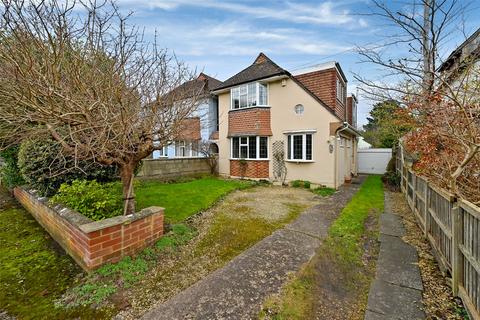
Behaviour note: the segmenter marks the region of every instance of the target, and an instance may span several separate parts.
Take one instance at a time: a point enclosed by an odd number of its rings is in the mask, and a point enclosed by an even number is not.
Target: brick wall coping
[[[165,210],[161,207],[152,206],[144,209],[134,214],[123,216],[118,216],[97,221],[95,221],[85,224],[79,226],[79,229],[85,233],[89,233],[103,229],[113,226],[130,223],[144,218],[157,212]]]
[[[255,109],[269,109],[272,107],[270,106],[252,106],[250,107],[241,108],[235,109],[231,109],[227,112],[234,112],[245,111]]]
[[[37,190],[33,189],[29,189],[25,187],[16,187],[21,189],[29,194],[33,197],[39,202],[46,206],[57,213],[60,216],[66,220],[71,224],[77,227],[94,222],[93,220],[71,209],[60,204],[52,204],[49,202],[49,198],[40,196]]]
[[[124,216],[118,216],[96,221],[93,220],[71,209],[60,204],[51,204],[47,197],[38,196],[38,191],[33,189],[28,189],[22,186],[22,189],[31,195],[37,200],[54,211],[60,216],[79,229],[85,233],[89,233],[113,226],[130,223],[149,216],[159,211],[164,211],[164,208],[154,206],[143,209],[136,213]]]

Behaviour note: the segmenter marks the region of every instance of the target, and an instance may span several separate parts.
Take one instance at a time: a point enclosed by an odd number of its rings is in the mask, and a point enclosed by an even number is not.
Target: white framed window
[[[343,103],[345,103],[346,97],[346,90],[344,82],[339,78],[337,76],[336,87],[336,91],[337,99]]]
[[[195,157],[199,155],[198,150],[199,142],[194,140],[195,141],[189,141],[181,140],[175,142],[175,156],[178,157]]]
[[[313,133],[293,133],[287,135],[287,160],[296,161],[312,161],[313,137]]]
[[[251,136],[247,137],[235,137],[231,138],[231,159],[268,159],[268,137],[260,136]]]
[[[268,94],[267,85],[262,83],[256,82],[252,82],[235,87],[231,89],[231,109],[237,109],[250,107],[257,106],[268,106]]]
[[[186,147],[186,142],[184,141],[177,141],[176,144],[176,156],[179,157],[185,157],[187,156]]]
[[[154,160],[155,159],[161,158],[168,157],[168,148],[169,147],[165,146],[161,148],[161,149],[153,151],[153,152],[152,156]]]

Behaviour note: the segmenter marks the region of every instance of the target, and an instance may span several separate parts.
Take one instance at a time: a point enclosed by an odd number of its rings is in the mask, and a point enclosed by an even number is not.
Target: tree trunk
[[[135,213],[135,198],[133,185],[133,181],[135,164],[131,163],[127,163],[127,164],[120,166],[120,176],[122,184],[122,191],[124,203],[124,215],[127,215]]]
[[[470,146],[468,151],[465,155],[463,160],[462,161],[456,169],[454,173],[451,174],[451,182],[450,186],[454,193],[457,194],[457,180],[463,172],[469,163],[474,159],[475,155],[479,152],[480,148],[478,145],[473,145],[475,146]]]

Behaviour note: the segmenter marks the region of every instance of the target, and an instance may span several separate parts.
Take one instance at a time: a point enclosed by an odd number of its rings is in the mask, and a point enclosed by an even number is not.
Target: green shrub
[[[324,187],[319,187],[313,190],[312,191],[317,194],[323,197],[326,197],[331,195],[335,193],[336,191],[336,189],[323,186]]]
[[[61,184],[65,183],[69,183],[77,179],[96,180],[100,182],[108,182],[116,180],[118,176],[117,168],[113,166],[106,166],[90,161],[76,161],[74,157],[70,156],[62,156],[61,147],[54,141],[50,139],[40,138],[33,140],[29,140],[23,141],[20,147],[18,157],[18,164],[21,173],[26,182],[32,187],[39,191],[39,193],[45,196],[51,196],[58,190]]]
[[[401,177],[400,176],[397,172],[387,171],[382,177],[382,181],[391,189],[395,191],[398,191],[400,188]]]
[[[302,186],[302,181],[300,180],[293,180],[295,181],[291,181],[291,186],[297,188]]]
[[[71,184],[64,183],[60,187],[57,193],[52,197],[51,201],[54,203],[59,203],[77,211],[80,213],[93,220],[100,220],[120,215],[122,214],[122,199],[118,196],[119,192],[117,191],[118,185],[111,183],[106,183],[102,184],[94,180],[90,181],[84,180],[74,180]]]
[[[296,180],[290,182],[291,186],[296,188],[303,187],[309,189],[310,189],[311,183],[310,181]]]
[[[4,160],[4,165],[0,169],[0,175],[2,184],[6,185],[8,188],[12,188],[16,186],[21,185],[25,183],[24,179],[23,179],[18,166],[18,145],[7,149],[0,152],[0,157]]]

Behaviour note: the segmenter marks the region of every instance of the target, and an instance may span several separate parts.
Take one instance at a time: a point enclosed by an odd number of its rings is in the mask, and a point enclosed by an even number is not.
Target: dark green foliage
[[[398,191],[400,188],[401,177],[400,176],[397,172],[393,171],[387,171],[382,177],[382,181],[392,190],[394,191]]]
[[[54,141],[50,139],[39,139],[33,140],[27,140],[22,142],[18,155],[18,164],[21,173],[26,182],[32,187],[38,190],[42,195],[49,196],[54,195],[62,183],[69,183],[77,179],[96,180],[100,182],[109,182],[118,179],[117,168],[112,166],[106,166],[90,161],[75,161],[75,158],[71,156],[63,156],[61,152],[61,147]]]
[[[368,123],[363,126],[363,135],[366,141],[370,143],[373,147],[380,148],[392,148],[398,143],[398,139],[408,133],[412,128],[410,115],[401,107],[399,103],[393,100],[389,100],[375,104],[370,112],[370,116],[367,117]]]
[[[388,163],[385,174],[382,176],[382,180],[386,185],[388,187],[392,190],[397,192],[400,188],[401,177],[400,176],[397,172],[396,167],[396,158],[394,154]]]
[[[311,182],[309,181],[297,180],[293,180],[295,181],[291,181],[291,186],[296,188],[301,187],[303,187],[309,189],[311,185]]]
[[[10,189],[16,186],[24,184],[25,182],[22,176],[18,167],[18,146],[14,146],[16,147],[11,147],[7,149],[0,152],[0,156],[3,160],[4,163],[0,170],[0,175],[2,184],[6,186]]]
[[[320,187],[313,190],[311,191],[314,192],[316,194],[321,195],[319,196],[325,197],[329,196],[335,193],[336,191],[336,189],[327,187]]]
[[[52,197],[51,201],[55,203],[59,203],[79,212],[80,213],[93,220],[100,220],[123,214],[122,213],[122,200],[118,193],[119,185],[114,183],[107,183],[101,184],[94,180],[90,181],[84,180],[75,180],[70,184],[65,183],[61,185],[57,193]]]

